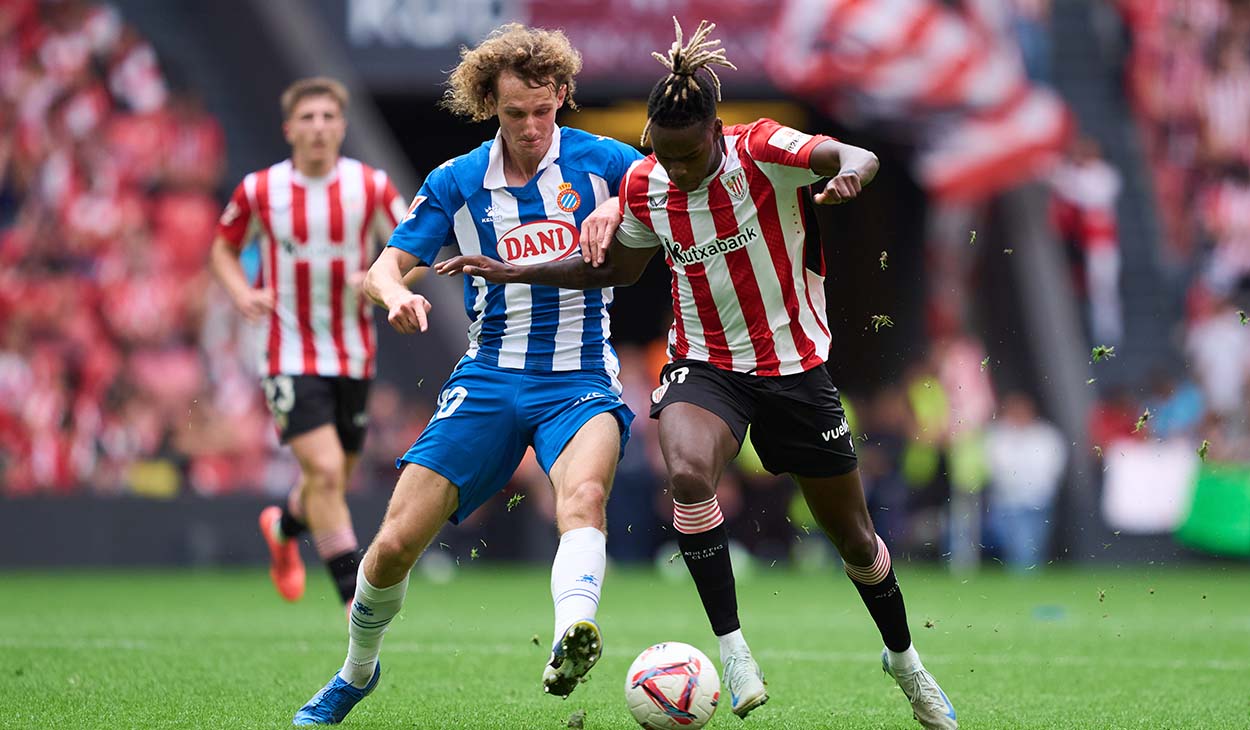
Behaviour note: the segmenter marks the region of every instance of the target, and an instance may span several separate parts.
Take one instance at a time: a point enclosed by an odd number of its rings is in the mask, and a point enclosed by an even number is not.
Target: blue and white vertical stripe
[[[550,151],[541,164],[539,173],[524,186],[508,187],[503,175],[502,146],[499,136],[470,153],[445,163],[428,177],[409,216],[397,227],[389,243],[431,264],[442,245],[457,244],[461,253],[501,259],[498,243],[519,226],[530,224],[542,229],[544,221],[577,229],[596,206],[614,195],[629,165],[640,156],[634,149],[610,139],[567,128],[556,128]],[[612,289],[582,291],[521,284],[493,285],[476,276],[465,281],[465,310],[471,321],[467,357],[500,367],[540,371],[605,370],[615,378],[620,365],[610,344],[609,308],[612,302]]]

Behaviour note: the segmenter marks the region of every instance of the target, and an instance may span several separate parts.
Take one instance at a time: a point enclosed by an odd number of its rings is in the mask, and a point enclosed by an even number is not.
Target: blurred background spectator
[[[990,540],[1000,550],[1004,564],[1013,571],[1024,571],[1045,564],[1050,554],[1050,539],[1053,528],[1054,506],[1066,465],[1068,448],[1059,429],[1039,417],[1033,400],[1025,393],[1013,392],[1005,396],[999,417],[986,431],[986,453],[989,470],[988,523]]]

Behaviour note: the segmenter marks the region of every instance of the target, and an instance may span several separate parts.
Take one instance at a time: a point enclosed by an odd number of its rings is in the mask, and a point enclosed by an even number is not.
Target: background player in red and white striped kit
[[[282,440],[292,448],[302,472],[284,507],[270,506],[260,514],[260,529],[271,551],[271,578],[282,597],[297,601],[304,592],[305,572],[295,538],[307,529],[345,604],[354,596],[359,550],[345,497],[346,485],[360,454],[366,429],[366,400],[374,369],[376,342],[370,306],[358,289],[379,248],[406,210],[386,172],[339,155],[346,129],[347,90],[334,79],[320,77],[297,80],[281,96],[284,135],[292,150],[290,158],[245,176],[222,215],[211,253],[211,268],[245,317],[260,326],[260,369],[265,395]],[[243,247],[255,235],[260,235],[261,271],[255,286],[248,282],[238,257]]]
[[[816,235],[811,236],[802,209],[807,185],[831,177],[814,201],[832,205],[854,199],[879,169],[873,153],[820,135],[808,135],[766,119],[726,128],[716,114],[720,82],[708,64],[731,66],[704,22],[685,46],[680,31],[668,55],[653,54],[671,71],[654,86],[648,102],[648,134],[655,153],[633,165],[620,188],[623,219],[605,264],[596,268],[576,260],[520,267],[478,257],[452,258],[437,267],[441,273],[463,273],[501,282],[522,282],[576,288],[634,283],[658,248],[663,248],[673,275],[674,323],[669,336],[670,360],[652,397],[651,417],[659,419],[660,441],[674,498],[674,522],[679,545],[720,645],[724,679],[735,714],[743,717],[768,699],[763,676],[741,632],[728,539],[715,491],[722,472],[739,449],[751,425],[751,439],[766,469],[795,477],[816,520],[836,546],[883,639],[882,666],[899,683],[923,727],[940,730],[957,729],[956,712],[913,648],[903,600],[885,544],[875,533],[859,477],[852,436],[837,392],[825,367],[830,345],[823,286],[824,265]]]

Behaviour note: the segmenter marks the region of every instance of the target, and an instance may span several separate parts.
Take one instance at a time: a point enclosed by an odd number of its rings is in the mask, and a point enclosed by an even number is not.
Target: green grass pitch
[[[1021,579],[990,571],[965,580],[932,569],[899,564],[917,648],[956,705],[963,729],[1250,728],[1250,569],[1233,565],[1183,569],[1143,568],[1053,572]],[[328,579],[310,564],[308,595],[296,605],[282,603],[262,571],[0,573],[0,727],[87,730],[95,728],[281,728],[340,665],[346,646],[344,613],[332,599]],[[566,728],[571,714],[584,709],[586,730],[636,728],[623,704],[624,670],[641,649],[660,640],[686,640],[716,658],[716,647],[692,586],[667,580],[651,570],[609,570],[600,617],[607,653],[585,683],[566,701],[543,695],[539,683],[551,633],[548,574],[539,568],[513,569],[467,562],[450,583],[438,585],[414,576],[404,610],[385,640],[380,688],[349,715],[345,728]],[[900,691],[878,669],[879,638],[849,581],[832,570],[809,574],[762,566],[739,584],[745,632],[769,680],[771,700],[743,723],[722,707],[710,728],[916,728]]]

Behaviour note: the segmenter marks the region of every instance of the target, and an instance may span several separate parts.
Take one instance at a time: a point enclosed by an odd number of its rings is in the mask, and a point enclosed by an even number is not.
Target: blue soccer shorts
[[[411,448],[395,462],[398,469],[409,463],[425,466],[450,480],[459,490],[459,506],[449,521],[458,524],[505,486],[524,456],[527,447],[532,446],[542,470],[548,473],[568,442],[587,421],[602,413],[613,413],[621,428],[619,459],[628,440],[634,414],[615,392],[610,376],[604,371],[539,372],[497,367],[466,359],[456,367],[440,394],[436,413]]]

